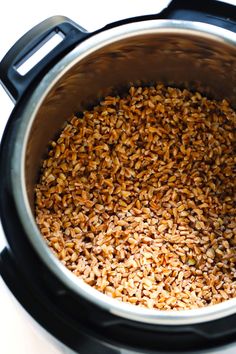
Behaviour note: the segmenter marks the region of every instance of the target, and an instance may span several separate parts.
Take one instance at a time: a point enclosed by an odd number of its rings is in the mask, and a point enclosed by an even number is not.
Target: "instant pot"
[[[42,160],[46,153],[49,141],[56,137],[68,117],[93,106],[105,95],[121,93],[131,85],[150,84],[160,81],[164,83],[198,91],[212,98],[229,100],[232,106],[236,109],[236,11],[234,6],[209,0],[195,2],[175,0],[161,14],[132,18],[110,24],[99,30],[89,33],[71,20],[61,16],[49,18],[29,31],[13,46],[0,63],[0,77],[2,85],[16,103],[8,122],[2,139],[0,155],[0,212],[7,245],[0,254],[0,273],[6,284],[17,300],[36,322],[52,336],[76,353],[113,354],[126,350],[141,353],[176,353],[205,352],[233,344],[236,340],[236,298],[211,306],[199,309],[178,311],[163,311],[147,309],[117,301],[97,291],[75,276],[61,264],[51,252],[42,238],[34,220],[34,186],[37,180]],[[56,32],[62,36],[62,41],[25,75],[20,75],[18,67]]]

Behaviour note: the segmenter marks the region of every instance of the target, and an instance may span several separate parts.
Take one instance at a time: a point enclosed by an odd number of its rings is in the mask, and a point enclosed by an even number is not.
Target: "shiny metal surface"
[[[116,315],[142,322],[171,325],[199,323],[220,318],[236,313],[236,299],[232,299],[220,304],[200,309],[179,311],[162,311],[145,309],[117,301],[97,291],[77,278],[60,263],[53,255],[44,242],[35,223],[33,213],[33,188],[38,176],[41,161],[47,150],[48,142],[55,137],[63,126],[64,122],[76,112],[82,111],[97,103],[104,95],[121,93],[132,84],[150,84],[160,81],[164,83],[200,91],[210,97],[219,99],[226,98],[230,100],[232,105],[236,107],[236,43],[235,34],[214,26],[192,22],[168,20],[156,20],[121,26],[96,35],[85,41],[60,61],[41,81],[29,99],[19,123],[12,163],[12,179],[14,187],[14,194],[19,214],[22,220],[27,236],[35,249],[46,264],[66,285],[77,293]]]

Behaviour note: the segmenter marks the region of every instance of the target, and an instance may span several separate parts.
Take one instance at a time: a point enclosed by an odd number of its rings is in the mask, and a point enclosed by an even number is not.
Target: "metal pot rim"
[[[96,290],[74,275],[57,260],[43,240],[37,227],[28,201],[25,183],[25,170],[24,172],[26,147],[32,123],[37,111],[48,93],[56,82],[74,65],[89,54],[106,45],[125,38],[140,35],[154,33],[170,33],[179,34],[183,33],[225,43],[236,48],[236,43],[235,34],[227,30],[212,25],[195,22],[175,20],[150,20],[152,21],[138,22],[113,28],[97,34],[87,39],[80,44],[51,69],[40,82],[28,100],[22,114],[14,147],[13,156],[11,164],[11,178],[14,197],[18,213],[21,219],[27,237],[38,255],[51,271],[71,290],[90,301],[94,304],[115,315],[140,322],[152,324],[175,325],[194,324],[219,319],[236,313],[236,298],[225,301],[219,304],[198,309],[178,311],[165,311],[141,308],[135,305],[120,302],[105,295]]]

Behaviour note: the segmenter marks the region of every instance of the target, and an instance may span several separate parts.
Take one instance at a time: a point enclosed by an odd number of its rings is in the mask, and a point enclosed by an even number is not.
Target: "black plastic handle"
[[[174,19],[190,21],[195,21],[202,22],[218,26],[231,31],[236,32],[236,6],[227,3],[221,2],[214,0],[198,0],[194,1],[186,0],[173,0],[169,6],[163,11],[159,14],[158,18],[163,19]]]
[[[109,24],[100,30],[106,30],[121,25],[142,21],[162,19],[168,19],[190,21],[194,21],[206,23],[215,25],[231,31],[236,32],[236,6],[226,3],[221,2],[214,0],[173,0],[164,10],[157,14],[146,15],[142,16],[138,16],[117,21]]]
[[[15,101],[19,99],[25,90],[35,79],[39,74],[43,74],[75,45],[90,35],[81,27],[68,18],[63,16],[53,16],[40,23],[34,27],[18,40],[14,45],[7,53],[0,63],[0,79],[5,89],[11,98]],[[63,40],[54,48],[40,61],[30,70],[25,75],[21,75],[16,69],[22,64],[51,38],[55,33],[61,33]]]
[[[199,0],[195,1],[185,0],[173,0],[167,8],[159,14],[135,17],[115,22],[107,25],[103,28],[93,33],[89,33],[71,20],[62,16],[54,16],[40,23],[24,35],[9,51],[5,56],[0,64],[0,79],[5,89],[14,101],[18,100],[26,89],[35,79],[39,74],[43,74],[49,70],[55,63],[77,44],[92,35],[117,26],[134,22],[155,19],[173,19],[203,22],[211,24],[236,32],[236,6],[212,0]],[[18,66],[24,62],[48,40],[51,34],[61,32],[64,36],[63,40],[49,53],[25,75],[21,75],[17,70]]]

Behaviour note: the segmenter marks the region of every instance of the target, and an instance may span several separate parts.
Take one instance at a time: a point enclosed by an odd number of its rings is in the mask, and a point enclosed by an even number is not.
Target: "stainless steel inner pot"
[[[142,308],[113,299],[97,291],[76,277],[59,262],[46,245],[42,238],[34,220],[34,186],[37,180],[42,159],[46,154],[49,141],[57,136],[65,121],[76,112],[80,112],[94,105],[104,96],[110,94],[121,93],[132,84],[152,84],[158,82],[200,91],[210,97],[218,99],[227,98],[236,108],[236,38],[234,33],[215,26],[194,22],[167,20],[154,20],[143,22],[139,22],[121,26],[96,34],[83,42],[56,64],[40,82],[29,98],[19,121],[12,162],[12,176],[14,188],[13,193],[21,220],[28,238],[43,261],[66,285],[82,296],[99,306],[116,315],[141,322],[170,325],[199,323],[224,317],[236,313],[236,298],[216,305],[194,310],[172,311],[161,311]]]

